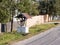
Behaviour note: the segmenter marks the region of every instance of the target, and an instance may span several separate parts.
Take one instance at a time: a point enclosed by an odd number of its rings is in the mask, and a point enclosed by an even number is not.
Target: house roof
[[[29,18],[31,18],[31,16],[26,13],[22,13],[18,15],[14,18],[23,18],[24,17],[28,19]]]
[[[32,17],[27,13],[22,13],[27,19],[30,18]]]

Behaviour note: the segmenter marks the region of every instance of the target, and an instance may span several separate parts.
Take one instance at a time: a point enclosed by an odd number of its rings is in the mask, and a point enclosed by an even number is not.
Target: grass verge
[[[32,36],[40,33],[47,30],[48,29],[52,28],[53,27],[57,25],[53,24],[40,24],[42,25],[37,25],[30,27],[30,31],[29,29],[30,33],[29,34],[24,36],[19,33],[15,32],[6,33],[0,34],[0,45],[8,45],[12,42],[18,41],[28,38]]]

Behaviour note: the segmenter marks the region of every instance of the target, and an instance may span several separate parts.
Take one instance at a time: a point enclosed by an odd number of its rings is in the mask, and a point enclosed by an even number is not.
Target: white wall
[[[38,16],[34,16],[28,19],[27,18],[26,25],[28,27],[30,27],[34,25],[44,23],[44,15],[40,15]],[[14,25],[17,25],[18,25],[17,20],[14,19],[14,23],[15,21]],[[17,24],[15,24],[15,23],[16,23]]]
[[[30,27],[37,24],[43,24],[44,23],[44,15],[34,16],[28,19],[27,19],[26,24],[27,27]],[[13,23],[13,30],[17,30],[17,27],[20,26],[16,20],[14,21],[14,23]],[[10,26],[11,26],[11,23],[10,22],[9,23],[7,23],[7,30],[9,32],[11,27]],[[0,30],[1,30],[1,27],[0,27]],[[2,25],[0,24],[0,26]],[[1,32],[1,31],[0,32]]]
[[[40,16],[35,16],[29,19],[27,19],[27,23],[26,26],[29,27],[33,26],[34,25],[44,23],[44,16],[42,15],[38,15]]]

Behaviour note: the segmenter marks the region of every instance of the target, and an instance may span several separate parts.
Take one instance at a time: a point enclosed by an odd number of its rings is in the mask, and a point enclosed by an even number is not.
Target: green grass
[[[1,45],[5,44],[3,45],[8,44],[8,42],[16,40],[19,40],[17,39],[22,40],[23,38],[23,36],[19,33],[13,32],[15,33],[4,33],[4,34],[0,36],[0,45]]]
[[[30,27],[30,31],[29,29],[30,33],[28,35],[24,36],[22,34],[15,32],[8,33],[4,33],[0,34],[0,45],[6,45],[11,43],[12,42],[19,41],[30,37],[37,34],[47,30],[48,29],[57,25],[53,24],[40,24],[42,25],[37,25]]]
[[[30,27],[30,33],[34,35],[35,34],[40,33],[49,29],[57,25],[53,24],[42,24],[40,25],[36,25],[32,27]]]

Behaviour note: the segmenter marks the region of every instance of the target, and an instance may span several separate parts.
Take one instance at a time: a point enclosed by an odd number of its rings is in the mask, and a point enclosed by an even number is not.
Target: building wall
[[[32,25],[40,24],[44,23],[44,15],[40,15],[38,16],[34,16],[26,20],[26,26],[29,27],[34,26]],[[16,19],[15,18],[13,25],[13,30],[17,30],[18,26],[20,26],[19,21],[18,19],[18,23]]]
[[[26,26],[29,27],[30,27],[34,25],[44,23],[44,15],[38,15],[40,16],[35,16],[29,19],[27,19],[27,20],[26,23],[27,21]]]
[[[44,22],[48,22],[49,21],[48,17],[49,19],[48,15],[49,16],[47,13],[45,16],[44,14]]]
[[[34,16],[28,19],[27,18],[26,25],[28,27],[30,27],[37,24],[41,24],[45,23],[44,20],[44,15],[40,15],[38,16]],[[13,24],[13,30],[17,30],[18,26],[20,26],[19,22],[18,20],[18,23],[16,19]],[[7,25],[7,30],[5,31],[10,32],[11,26],[11,22],[8,22]],[[48,22],[48,19],[47,16],[45,21]],[[1,27],[0,29],[1,31]],[[0,26],[1,26],[1,25],[0,24]]]
[[[9,32],[11,31],[11,22],[7,22],[9,23],[6,23],[6,31]]]

